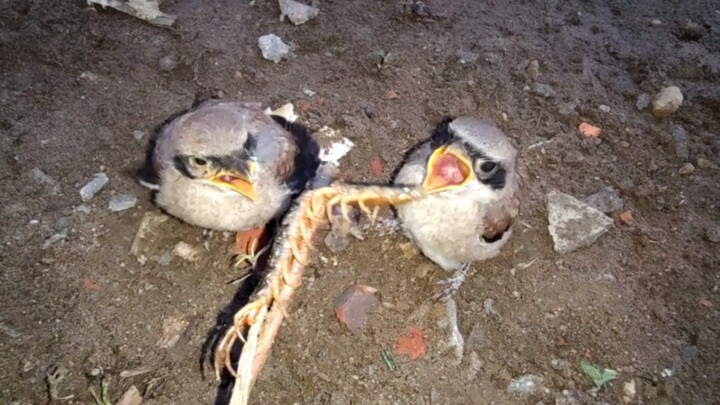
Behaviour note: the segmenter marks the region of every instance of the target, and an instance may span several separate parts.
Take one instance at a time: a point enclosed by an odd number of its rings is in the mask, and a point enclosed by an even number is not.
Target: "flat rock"
[[[655,117],[666,117],[672,114],[679,109],[684,99],[683,95],[679,87],[675,86],[670,86],[662,89],[652,100],[652,112]]]
[[[116,212],[123,211],[134,207],[137,203],[137,199],[134,195],[130,194],[116,194],[111,196],[108,203],[108,207],[111,211]]]
[[[588,204],[607,214],[617,211],[623,208],[624,202],[617,191],[612,187],[607,186],[600,191],[585,198],[583,201]]]
[[[285,16],[295,25],[300,25],[317,16],[320,10],[315,7],[306,5],[302,3],[292,0],[278,0],[281,12],[280,21],[283,21]]]
[[[97,193],[98,193],[108,184],[109,180],[105,173],[98,173],[94,175],[93,179],[81,188],[79,192],[83,201],[87,202],[92,200]]]
[[[130,249],[130,253],[138,258],[142,254],[143,249],[149,238],[157,232],[158,226],[169,219],[168,215],[153,213],[155,212],[146,212],[141,221]]]
[[[340,295],[334,301],[335,313],[339,321],[345,325],[351,332],[357,332],[363,328],[369,316],[369,313],[378,307],[379,301],[374,294],[377,290],[371,287],[359,284],[356,284],[349,287]]]
[[[143,401],[140,391],[134,385],[129,387],[116,403],[116,405],[141,405]]]
[[[564,254],[592,244],[602,235],[609,230],[613,223],[612,219],[608,217],[601,211],[567,194],[553,191],[547,197],[548,220],[549,222],[548,229],[554,241],[554,250],[560,254]]]

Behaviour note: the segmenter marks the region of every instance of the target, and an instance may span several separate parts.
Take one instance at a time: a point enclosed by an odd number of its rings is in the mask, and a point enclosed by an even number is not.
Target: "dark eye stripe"
[[[489,185],[492,189],[497,190],[504,188],[506,181],[507,172],[502,165],[498,164],[496,171],[491,177],[487,178],[480,178],[480,182],[484,184]]]

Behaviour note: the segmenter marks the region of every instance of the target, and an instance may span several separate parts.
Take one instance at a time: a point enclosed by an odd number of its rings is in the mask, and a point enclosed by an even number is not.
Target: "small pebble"
[[[532,60],[528,65],[526,69],[526,71],[528,75],[533,81],[538,79],[539,75],[539,64],[538,60]]]
[[[644,93],[639,95],[637,100],[636,103],[636,107],[639,111],[643,111],[644,110],[649,106],[652,101],[652,96]]]
[[[670,369],[665,368],[661,373],[661,376],[665,378],[671,377],[673,375],[673,371]]]
[[[542,378],[529,374],[528,375],[524,375],[514,379],[510,382],[507,388],[507,392],[517,398],[525,398],[537,392],[541,388]]]
[[[108,184],[109,180],[105,173],[97,173],[91,181],[81,188],[79,192],[81,197],[83,201],[88,202],[92,200],[97,193],[98,193]]]
[[[554,90],[551,86],[546,84],[537,83],[532,86],[532,90],[535,94],[543,97],[544,98],[550,98],[556,96],[556,92]]]
[[[662,25],[662,24],[661,20],[657,19],[652,19],[650,23],[651,25],[656,27]]]
[[[689,155],[689,149],[690,139],[688,133],[682,126],[676,125],[673,126],[671,136],[674,141],[675,145],[675,151],[677,155],[680,159],[684,160],[688,159]]]
[[[133,133],[133,138],[138,141],[140,141],[144,138],[145,134],[145,132],[140,130],[134,130]]]
[[[349,287],[335,299],[334,305],[337,318],[343,324],[352,332],[358,332],[364,327],[371,311],[375,310],[379,306],[379,301],[375,295],[376,289],[365,285],[356,284]]]
[[[562,370],[567,369],[570,365],[568,361],[560,358],[556,358],[551,360],[551,367],[556,370]]]
[[[629,211],[624,211],[619,214],[619,218],[622,224],[630,224],[632,221],[633,223],[633,216],[631,212]]]
[[[134,207],[137,203],[137,199],[134,195],[130,194],[116,194],[111,196],[108,203],[108,208],[114,212],[118,212],[126,210]]]
[[[181,241],[175,246],[173,250],[173,254],[185,260],[193,262],[197,260],[199,255],[199,251],[195,248],[185,242]]]
[[[691,163],[685,163],[678,171],[679,174],[684,175],[692,174],[694,172],[695,168],[693,164]]]
[[[608,113],[612,110],[611,109],[609,106],[602,104],[597,108],[602,112],[604,113]]]
[[[635,397],[636,393],[636,386],[635,381],[633,378],[631,381],[625,382],[623,388],[623,392],[627,399],[630,401]]]
[[[652,100],[652,111],[653,115],[660,118],[669,116],[678,110],[684,99],[683,95],[679,87],[675,86],[670,86],[662,89]]]
[[[710,169],[717,170],[719,166],[715,164],[709,160],[704,158],[698,158],[697,161],[697,167],[701,169]]]
[[[484,310],[487,315],[497,315],[499,314],[497,310],[495,309],[494,304],[494,300],[491,298],[486,298],[483,303]]]

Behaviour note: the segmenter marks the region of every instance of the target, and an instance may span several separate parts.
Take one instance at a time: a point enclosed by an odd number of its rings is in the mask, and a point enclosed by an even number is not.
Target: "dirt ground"
[[[41,404],[49,400],[46,373],[55,366],[68,370],[56,388],[64,403],[94,404],[89,388],[98,389],[103,375],[113,402],[131,385],[138,387],[148,405],[213,403],[217,384],[211,372],[199,373],[200,351],[222,308],[232,299],[238,285],[227,283],[238,276],[228,267],[233,239],[169,219],[143,248],[148,252],[144,263],[128,253],[143,214],[154,209],[147,192],[135,183],[132,174],[141,162],[147,136],[136,141],[134,131],[149,132],[169,115],[190,105],[197,93],[225,95],[276,107],[287,102],[309,106],[299,119],[313,130],[329,125],[357,144],[340,167],[347,178],[359,181],[385,181],[410,146],[425,138],[443,115],[475,114],[494,120],[515,140],[528,181],[518,230],[500,257],[480,264],[457,298],[459,324],[466,341],[464,362],[455,366],[441,317],[424,303],[445,273],[421,256],[405,254],[402,235],[370,236],[335,255],[321,243],[253,395],[255,404],[565,404],[584,403],[703,404],[720,404],[720,246],[717,241],[720,224],[720,170],[697,166],[698,157],[720,164],[720,6],[713,1],[461,1],[433,3],[433,18],[422,18],[398,1],[324,1],[319,16],[300,27],[278,21],[279,9],[275,1],[165,1],[162,10],[178,16],[174,31],[155,27],[120,13],[87,8],[84,1],[7,0],[0,3],[0,201],[3,228],[0,255],[0,404]],[[628,225],[617,224],[594,245],[562,256],[554,252],[547,228],[546,193],[555,189],[582,198],[607,186],[616,187],[635,220]],[[350,333],[334,318],[333,299],[355,281],[375,287],[383,304],[360,333]],[[640,93],[654,94],[667,85],[679,85],[686,99],[671,118],[659,119],[635,107]],[[395,371],[387,369],[380,354],[415,326],[427,333],[427,353],[416,360],[394,354]],[[275,64],[261,58],[256,38],[272,32],[293,45],[294,58]],[[619,371],[619,377],[592,396],[592,383],[578,367],[583,359]],[[527,374],[541,377],[543,387],[524,399],[506,393],[511,379]],[[108,174],[110,184],[89,203],[82,203],[78,190],[100,170]],[[118,213],[108,210],[108,198],[116,193],[132,193],[140,199],[136,208]],[[202,248],[196,263],[168,254],[180,240]],[[601,141],[585,140],[576,129],[583,120],[602,127]],[[678,125],[689,135],[689,157],[677,153],[672,134]],[[164,326],[180,325],[179,340],[163,345]],[[546,98],[533,91],[536,82],[551,86],[555,94]],[[372,175],[371,158],[382,158],[383,176]],[[539,76],[533,78],[524,67],[532,60],[539,60]],[[678,171],[686,161],[695,164],[695,171],[681,176]],[[376,51],[392,53],[378,70]],[[65,229],[67,236],[47,246],[49,238]],[[628,397],[623,388],[634,380],[636,395]],[[483,305],[492,298],[497,314],[488,314]],[[400,98],[388,100],[387,90],[396,90]],[[38,177],[37,168],[52,179]]]

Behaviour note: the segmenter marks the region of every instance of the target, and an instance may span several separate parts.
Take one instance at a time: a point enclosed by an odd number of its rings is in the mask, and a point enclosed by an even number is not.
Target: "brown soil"
[[[357,143],[342,165],[343,174],[356,181],[387,180],[407,149],[425,137],[442,115],[477,114],[496,121],[516,142],[528,180],[521,224],[501,257],[479,264],[457,299],[460,328],[466,339],[465,361],[456,367],[435,307],[423,315],[424,303],[445,274],[422,256],[404,256],[401,235],[365,238],[335,256],[321,245],[252,397],[257,404],[386,404],[623,403],[623,385],[633,379],[638,390],[632,404],[720,404],[720,245],[708,241],[706,228],[720,227],[720,171],[700,167],[687,176],[677,174],[683,163],[703,157],[720,164],[720,9],[714,1],[445,1],[440,18],[420,19],[397,1],[325,1],[320,16],[301,26],[278,22],[278,5],[272,1],[165,1],[162,10],[178,15],[175,31],[158,28],[116,12],[86,8],[83,1],[8,0],[0,3],[0,174],[2,217],[0,351],[0,403],[43,404],[48,398],[45,376],[51,365],[68,368],[58,395],[76,395],[66,403],[93,403],[87,388],[100,386],[91,371],[103,370],[113,401],[131,384],[139,387],[148,405],[213,403],[216,385],[212,374],[202,378],[198,365],[201,348],[220,311],[232,298],[238,286],[226,283],[237,276],[228,266],[233,240],[172,220],[161,226],[166,232],[151,241],[146,264],[127,254],[143,213],[156,210],[131,175],[141,161],[145,142],[133,139],[133,130],[148,131],[172,113],[189,106],[197,93],[217,93],[271,105],[311,103],[301,120],[315,130],[328,124]],[[618,188],[635,220],[631,225],[618,224],[593,246],[562,256],[555,253],[548,233],[545,194],[554,188],[582,198],[606,186]],[[377,288],[383,304],[360,334],[349,333],[335,320],[332,300],[355,280]],[[653,94],[670,83],[682,88],[686,101],[673,117],[660,120],[634,106],[639,93]],[[427,333],[427,353],[415,361],[395,355],[395,371],[388,371],[379,354],[416,326]],[[256,38],[272,32],[293,43],[295,58],[274,64],[261,58]],[[581,359],[621,372],[594,397],[586,393],[592,385],[579,368]],[[90,204],[90,213],[79,211],[79,189],[98,171],[107,172],[111,183]],[[510,380],[525,373],[542,377],[544,388],[526,399],[514,399],[505,392]],[[194,264],[175,257],[164,267],[156,260],[181,240],[201,247],[203,254]],[[539,60],[539,83],[551,85],[557,96],[545,99],[524,88],[534,86],[522,65]],[[168,350],[159,346],[164,324],[176,319],[189,322],[178,342]],[[116,214],[106,208],[111,194],[128,192],[140,197],[138,208]],[[679,124],[690,134],[689,159],[678,158],[670,133]],[[602,127],[601,142],[585,141],[576,129],[583,120]],[[70,221],[67,238],[42,249],[62,217]],[[32,177],[36,167],[58,181],[57,193]],[[370,162],[376,155],[382,159],[385,178],[373,177]],[[392,55],[378,72],[372,53],[382,50]],[[477,62],[460,64],[457,51],[476,53]],[[487,315],[482,305],[492,297],[499,315]],[[575,102],[577,114],[562,114],[560,104]],[[120,372],[148,367],[147,372],[122,379]],[[386,91],[397,90],[399,99],[386,100]],[[554,359],[566,359],[568,367],[558,367]]]

